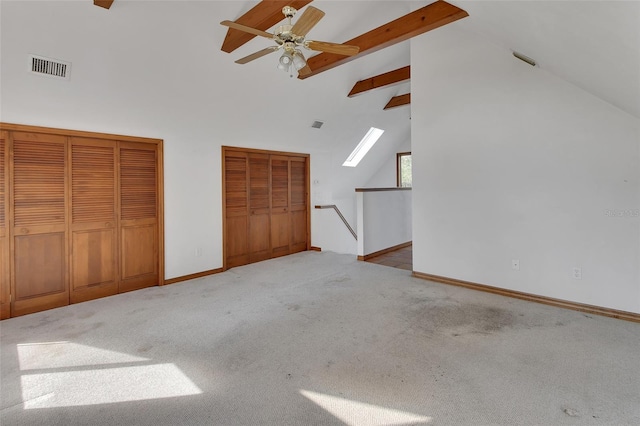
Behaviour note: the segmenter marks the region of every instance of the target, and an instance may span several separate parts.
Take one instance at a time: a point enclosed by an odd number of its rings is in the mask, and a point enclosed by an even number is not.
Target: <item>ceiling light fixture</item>
[[[279,60],[278,69],[280,69],[286,72],[288,72],[291,65],[293,61],[293,54],[287,51],[285,51],[282,55]]]
[[[343,164],[343,166],[352,167],[356,167],[361,160],[368,152],[373,146],[381,136],[384,132],[384,130],[373,127],[371,127],[367,133],[346,160]]]
[[[307,65],[306,61],[302,53],[299,49],[294,50],[293,59],[293,64],[297,71],[303,68]]]
[[[284,51],[279,60],[278,69],[288,73],[291,69],[292,64],[297,72],[307,65],[306,59],[300,50],[295,48],[295,45],[287,43],[283,47],[285,51]]]

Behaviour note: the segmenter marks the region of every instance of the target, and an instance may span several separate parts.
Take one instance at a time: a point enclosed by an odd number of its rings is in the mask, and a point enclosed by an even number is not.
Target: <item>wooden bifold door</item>
[[[8,318],[10,315],[10,296],[9,261],[9,251],[8,208],[8,170],[9,166],[8,159],[8,133],[5,131],[0,131],[0,319]]]
[[[5,129],[0,135],[0,295],[2,319],[115,294],[162,283],[162,232],[161,177],[162,141],[127,137],[114,137],[110,135],[2,124]]]
[[[223,147],[223,199],[224,221],[224,269],[303,251],[309,249],[310,243],[309,176],[309,156],[305,154],[284,153]]]

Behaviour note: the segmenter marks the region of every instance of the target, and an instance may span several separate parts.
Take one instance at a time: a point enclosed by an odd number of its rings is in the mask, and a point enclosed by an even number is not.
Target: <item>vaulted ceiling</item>
[[[470,16],[447,24],[478,35],[504,48],[506,54],[515,51],[535,59],[540,72],[552,74],[577,86],[633,116],[640,117],[640,2],[570,1],[453,1],[449,4],[466,12]],[[356,139],[367,122],[389,130],[391,138],[407,138],[410,133],[410,80],[402,78],[387,85],[380,82],[399,70],[408,69],[410,62],[408,41],[377,50],[371,56],[359,55],[352,58],[343,58],[328,54],[312,56],[308,61],[312,70],[328,71],[322,74],[313,71],[303,83],[312,93],[320,86],[323,92],[306,99],[304,103],[314,113],[306,120],[321,119],[329,121],[328,132],[335,125],[336,132],[331,136],[335,141]],[[432,1],[365,2],[361,1],[340,2],[316,0],[312,4],[326,12],[326,16],[310,33],[311,38],[350,44],[365,43],[365,51],[380,35],[375,28],[385,28],[381,32],[387,36],[391,29],[388,23],[428,6]],[[259,80],[268,76],[278,79],[281,72],[274,68],[278,57],[274,55],[246,65]],[[256,38],[228,56],[231,62],[244,54],[268,44]],[[362,95],[345,100],[358,84],[369,84],[373,90],[364,91]],[[235,19],[248,9],[246,5],[228,19]],[[291,87],[303,87],[297,81]],[[429,33],[418,36],[429,38]]]
[[[467,30],[475,32],[510,50],[520,52],[535,59],[539,67],[584,89],[606,101],[635,116],[640,118],[640,48],[640,5],[636,2],[572,1],[568,2],[550,1],[482,1],[451,1],[452,6],[445,2],[442,6],[462,9],[459,16],[437,24],[436,27],[464,17],[468,11],[472,17],[457,25]],[[424,22],[408,19],[419,7],[425,9],[443,2],[437,2],[421,7],[422,2],[396,2],[399,11],[404,9],[399,3],[406,3],[414,12],[399,18],[391,15],[388,22],[348,40],[334,40],[361,46],[361,53],[354,57],[342,57],[326,53],[317,55],[308,62],[314,72],[302,78],[307,78],[325,70],[361,57],[368,52],[380,49],[424,32]],[[338,29],[335,33],[341,33],[337,18],[328,16],[323,25]],[[399,30],[410,36],[394,38],[393,31]],[[368,18],[373,14],[373,10],[359,12]],[[413,24],[422,26],[422,30],[411,32]],[[277,7],[273,7],[272,21],[277,19]],[[311,2],[302,0],[297,7]],[[272,26],[264,25],[262,29],[268,29]],[[272,5],[278,2],[264,2]]]
[[[541,70],[555,75],[585,90],[640,119],[640,1],[574,1],[451,1],[469,12],[470,17],[459,24],[467,30],[474,32],[507,49],[517,51],[536,60]]]
[[[299,77],[306,78],[360,58],[369,53],[389,46],[464,17],[469,13],[472,17],[455,24],[464,30],[474,32],[505,48],[533,58],[541,69],[580,87],[607,102],[636,117],[640,117],[640,19],[640,4],[635,2],[575,1],[568,2],[548,1],[474,1],[451,1],[450,3],[436,2],[425,5],[421,2],[396,2],[396,11],[401,12],[412,11],[396,19],[397,12],[389,14],[389,21],[349,39],[339,38],[332,41],[361,46],[360,54],[349,58],[327,53],[317,54],[308,61],[312,72]],[[360,20],[370,22],[374,12],[370,5],[366,12],[357,10],[346,27],[342,27],[347,8],[337,8],[340,17],[331,12],[323,23],[326,34],[353,34],[358,13],[369,18]],[[461,10],[454,18],[431,18],[437,23],[428,29],[424,21],[410,19],[412,15],[434,6],[443,6]],[[407,85],[402,95],[396,88],[385,107],[409,104],[409,89]],[[369,77],[359,76],[364,81],[383,78],[393,70],[393,65],[404,65],[395,60],[391,59],[377,68],[386,70],[379,77],[369,72]],[[328,2],[318,1],[313,4],[333,10]],[[272,13],[270,23],[277,18],[277,11]],[[299,7],[311,2],[306,0],[295,5]],[[272,26],[262,23],[265,30]],[[359,21],[356,27],[363,28]],[[447,9],[445,13],[454,14]],[[272,4],[278,2],[262,2]]]
[[[127,65],[103,76],[100,69],[94,70],[96,81],[111,81],[118,73],[139,79],[141,85],[158,84],[163,88],[157,93],[172,99],[171,108],[189,110],[192,120],[206,120],[212,117],[225,117],[223,124],[233,128],[239,142],[267,133],[276,134],[286,125],[288,137],[295,137],[308,146],[323,147],[337,157],[346,155],[370,125],[385,128],[385,139],[395,142],[410,138],[410,108],[406,102],[411,89],[410,80],[404,79],[352,97],[347,97],[356,84],[410,65],[409,41],[405,40],[364,55],[303,80],[291,77],[276,68],[278,55],[267,56],[240,66],[233,61],[271,45],[270,41],[260,37],[235,42],[238,48],[221,50],[228,30],[218,23],[223,20],[237,20],[257,5],[257,1],[141,1],[115,0],[107,11],[108,0],[99,8],[86,1],[86,7],[70,1],[53,20],[48,16],[37,16],[44,4],[22,5],[26,9],[32,9],[33,23],[49,29],[57,37],[32,43],[27,36],[24,44],[35,53],[72,61],[75,66],[85,59],[98,63]],[[462,31],[470,31],[504,48],[506,53],[517,51],[536,60],[540,71],[556,75],[640,119],[640,2],[566,1],[462,1],[450,0],[451,4],[466,11],[469,16],[448,24]],[[303,11],[309,3],[327,14],[310,32],[308,38],[339,43],[350,41],[428,5],[434,1],[369,1],[291,0]],[[68,57],[73,51],[69,46],[86,44],[86,58]],[[405,106],[385,110],[385,106],[397,96]],[[262,25],[283,21],[278,11]],[[324,56],[306,54],[312,66]],[[309,127],[314,120],[325,121],[321,130]],[[162,63],[162,67],[150,72],[153,63]],[[9,8],[12,2],[3,0],[0,5]],[[5,64],[5,43],[3,39],[3,73]],[[428,32],[417,37],[430,37]]]

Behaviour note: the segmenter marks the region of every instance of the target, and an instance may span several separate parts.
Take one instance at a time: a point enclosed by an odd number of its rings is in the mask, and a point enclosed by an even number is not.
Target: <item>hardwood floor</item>
[[[369,262],[401,269],[412,271],[412,246],[407,246],[409,247],[402,248],[389,253],[383,254],[367,260],[365,261]]]

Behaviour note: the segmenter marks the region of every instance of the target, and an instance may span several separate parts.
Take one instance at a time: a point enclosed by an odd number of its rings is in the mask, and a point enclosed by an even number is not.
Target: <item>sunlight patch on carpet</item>
[[[94,405],[177,397],[201,394],[201,390],[173,363],[156,363],[150,359],[119,352],[63,341],[55,342],[25,343],[17,345],[21,378],[22,398],[24,409],[30,409]]]
[[[25,409],[83,406],[177,397],[201,394],[203,392],[177,367],[171,363],[136,366],[118,367],[102,369],[88,369],[80,371],[72,371],[37,374],[26,374],[21,377],[22,393]]]
[[[66,341],[59,341],[55,342],[25,343],[17,345],[20,369],[21,371],[43,369],[89,366],[113,364],[129,363],[149,361],[149,359],[109,350],[79,344]]]
[[[426,424],[431,422],[431,417],[419,415],[389,408],[360,402],[305,390],[300,390],[301,394],[343,422],[350,426],[361,425],[385,425]]]

